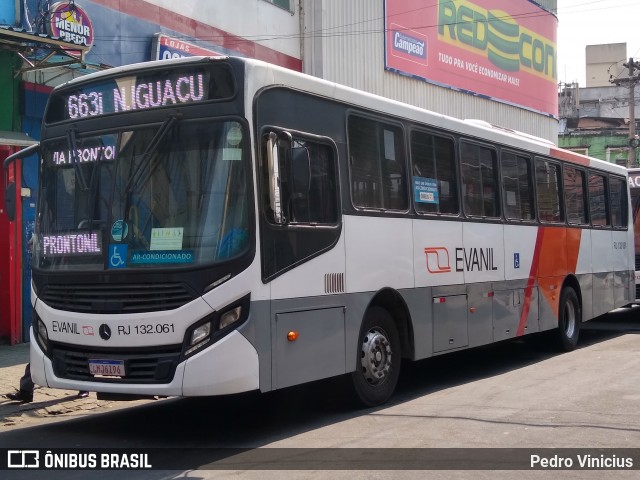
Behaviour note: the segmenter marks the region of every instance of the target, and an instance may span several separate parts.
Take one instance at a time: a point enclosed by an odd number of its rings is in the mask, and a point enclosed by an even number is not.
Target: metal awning
[[[19,73],[76,64],[83,64],[85,55],[89,47],[74,44],[49,35],[28,32],[24,29],[0,24],[0,48],[13,51],[23,59],[27,66],[21,69]]]
[[[0,145],[5,145],[23,147],[27,147],[38,143],[38,141],[33,139],[24,133],[20,132],[6,131],[0,131]]]

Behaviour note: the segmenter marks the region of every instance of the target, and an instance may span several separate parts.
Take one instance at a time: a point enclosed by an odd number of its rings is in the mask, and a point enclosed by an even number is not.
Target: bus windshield
[[[161,125],[92,136],[77,136],[72,129],[66,137],[43,144],[38,218],[33,243],[33,268],[53,270],[99,270],[125,268],[174,268],[219,262],[241,254],[249,248],[249,183],[248,135],[241,123],[235,121],[181,122],[172,116]]]

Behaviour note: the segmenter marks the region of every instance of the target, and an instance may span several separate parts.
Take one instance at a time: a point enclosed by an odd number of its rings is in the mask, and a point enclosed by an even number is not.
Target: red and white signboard
[[[528,0],[438,0],[434,2],[419,0],[385,0],[385,69],[433,83],[556,116],[558,112],[557,93],[557,17]]]
[[[169,59],[196,56],[223,56],[226,54],[219,52],[204,48],[183,40],[163,34],[155,34],[154,43],[152,49],[152,56],[157,60],[165,60]]]
[[[76,3],[66,2],[59,2],[52,5],[49,12],[50,16],[50,20],[48,26],[49,33],[54,37],[58,37],[64,41],[83,47],[89,48],[93,45],[94,39],[94,30],[88,14]]]

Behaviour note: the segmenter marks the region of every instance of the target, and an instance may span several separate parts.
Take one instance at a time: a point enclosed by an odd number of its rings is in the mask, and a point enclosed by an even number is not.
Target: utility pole
[[[614,79],[611,81],[617,85],[628,84],[630,93],[629,100],[629,145],[627,165],[628,168],[636,167],[636,150],[640,143],[636,134],[635,123],[635,86],[640,80],[640,76],[634,76],[635,71],[640,69],[640,62],[635,62],[633,58],[629,58],[628,62],[623,64],[623,66],[628,68],[628,78]]]

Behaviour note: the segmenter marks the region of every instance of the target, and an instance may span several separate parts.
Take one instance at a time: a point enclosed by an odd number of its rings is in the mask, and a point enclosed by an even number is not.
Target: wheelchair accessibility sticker
[[[128,244],[109,244],[109,268],[125,268],[127,265],[127,258]]]

